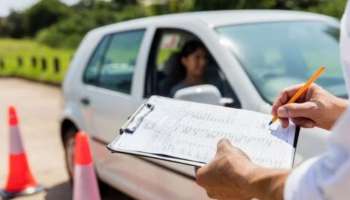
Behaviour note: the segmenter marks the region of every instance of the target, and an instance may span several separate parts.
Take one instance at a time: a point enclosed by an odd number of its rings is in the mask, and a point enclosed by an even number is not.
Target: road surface
[[[6,182],[8,169],[7,170],[8,160],[8,138],[7,107],[13,104],[17,109],[18,114],[20,118],[20,126],[22,134],[22,139],[24,143],[31,168],[36,180],[46,188],[45,192],[33,196],[17,198],[16,200],[67,200],[71,199],[72,192],[65,167],[63,148],[60,140],[59,131],[59,117],[61,110],[61,93],[60,88],[18,79],[10,78],[0,78],[0,188],[3,188]],[[117,191],[108,190],[107,195],[102,199],[120,199]]]

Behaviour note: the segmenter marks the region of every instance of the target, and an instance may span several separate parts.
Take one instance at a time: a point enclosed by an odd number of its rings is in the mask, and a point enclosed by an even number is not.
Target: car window
[[[106,48],[108,44],[109,36],[105,37],[104,37],[95,50],[88,64],[84,73],[83,79],[84,83],[96,85],[98,80],[99,68],[100,67],[102,63],[102,59]]]
[[[325,66],[328,70],[317,81],[317,83],[336,95],[342,97],[346,97],[347,95],[339,58],[339,30],[338,28],[323,22],[313,21],[293,21],[289,22],[278,22],[237,25],[230,25],[216,28],[221,38],[240,61],[263,98],[271,104],[278,94],[282,89],[291,85],[304,82],[319,66]]]
[[[164,70],[166,63],[170,58],[173,55],[180,51],[180,47],[182,46],[185,39],[185,35],[178,32],[171,32],[167,33],[164,33],[161,38],[159,46],[157,51],[156,60],[157,70],[160,71]]]
[[[110,36],[108,47],[104,53],[103,58],[101,62],[101,66],[99,78],[99,86],[104,88],[109,89],[120,92],[129,94],[131,91],[132,82],[132,78],[138,55],[144,34],[144,30],[138,30],[136,31],[132,31],[117,33]]]
[[[145,91],[145,98],[155,94],[172,98],[171,91],[179,81],[175,82],[174,77],[179,67],[179,54],[186,42],[193,40],[201,40],[194,35],[186,31],[171,29],[164,30],[158,30],[154,38],[148,64]],[[213,85],[217,87],[221,93],[223,97],[227,97],[234,100],[235,107],[240,107],[240,104],[229,83],[228,83],[224,74],[213,57],[212,57],[210,52],[208,52],[208,59],[205,73],[203,78],[206,82],[204,83]]]

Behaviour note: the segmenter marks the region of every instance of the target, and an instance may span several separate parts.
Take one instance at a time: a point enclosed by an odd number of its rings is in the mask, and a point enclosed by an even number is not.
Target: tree
[[[36,40],[40,42],[48,45],[54,47],[61,47],[75,48],[86,33],[92,29],[100,26],[116,22],[117,21],[116,17],[115,12],[104,9],[95,9],[91,10],[87,10],[79,11],[79,13],[75,14],[68,18],[62,20],[44,29],[40,30],[36,36]]]
[[[317,5],[317,6],[310,7],[307,9],[308,11],[320,13],[333,16],[339,18],[341,18],[343,13],[346,6],[347,0],[327,0],[322,3]]]
[[[111,3],[114,4],[119,5],[121,7],[133,5],[137,5],[138,3],[138,1],[136,0],[112,0]]]
[[[275,0],[224,0],[193,0],[194,2],[194,9],[197,10],[218,10],[239,9],[253,9],[266,8],[270,8],[275,5]]]
[[[0,29],[1,31],[1,35],[3,36],[7,36],[15,38],[20,38],[24,36],[24,18],[22,14],[15,11],[11,11],[8,17],[4,20],[2,20]]]
[[[24,12],[25,19],[25,23],[24,25],[26,30],[26,34],[30,36],[34,36],[37,32],[43,28],[47,27],[69,16],[72,12],[71,8],[69,7],[57,0],[42,0]]]

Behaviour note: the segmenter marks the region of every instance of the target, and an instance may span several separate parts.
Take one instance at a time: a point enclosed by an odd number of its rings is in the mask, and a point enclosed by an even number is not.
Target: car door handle
[[[85,97],[80,100],[81,104],[85,106],[89,106],[90,104],[90,100],[86,97]]]

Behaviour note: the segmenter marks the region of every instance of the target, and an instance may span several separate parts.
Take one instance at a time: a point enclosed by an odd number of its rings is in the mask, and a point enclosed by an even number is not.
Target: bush
[[[0,60],[4,61],[4,65],[0,64],[0,77],[5,76],[12,76],[23,77],[28,79],[40,81],[57,84],[60,84],[62,81],[68,68],[69,63],[73,52],[73,50],[69,49],[54,49],[34,42],[29,40],[0,39]],[[59,64],[59,71],[56,71],[55,63],[54,60],[58,60]],[[22,64],[20,66],[18,59],[20,56]],[[33,58],[36,60],[35,65],[33,65]],[[43,58],[46,65],[43,67]]]
[[[27,10],[23,13],[24,19],[24,28],[26,31],[26,35],[30,36],[34,36],[37,32],[43,28],[47,27],[71,15],[72,11],[72,9],[64,4],[57,0],[42,0]]]
[[[121,12],[116,12],[109,9],[98,9],[93,12],[88,10],[81,11],[79,14],[74,15],[51,26],[47,28],[42,30],[37,34],[36,39],[39,42],[43,43],[52,47],[69,48],[76,48],[80,41],[88,31],[97,27],[122,21],[135,18],[140,17],[146,16],[146,12],[142,7],[132,6],[128,6]]]
[[[114,13],[108,12],[102,12],[90,13],[86,11],[78,15],[75,15],[59,22],[53,25],[48,28],[42,30],[37,34],[36,39],[37,41],[48,45],[53,47],[76,48],[83,36],[90,30],[98,26],[104,25],[112,22],[116,21]]]
[[[314,7],[309,8],[308,11],[324,14],[332,16],[339,18],[341,18],[345,8],[347,0],[327,0],[329,1],[325,1],[324,3]]]

